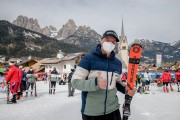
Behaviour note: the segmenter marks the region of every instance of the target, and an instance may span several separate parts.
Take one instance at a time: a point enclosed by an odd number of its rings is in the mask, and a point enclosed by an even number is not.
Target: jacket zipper
[[[106,104],[107,100],[108,88],[108,75],[109,65],[109,61],[107,59],[107,81],[106,92],[104,104],[105,105],[104,108],[105,106],[104,111],[104,115],[106,112]]]

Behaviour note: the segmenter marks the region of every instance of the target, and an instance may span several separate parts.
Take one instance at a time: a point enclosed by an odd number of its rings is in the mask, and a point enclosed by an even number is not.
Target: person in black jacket
[[[68,77],[68,97],[73,96],[74,96],[74,92],[75,90],[72,86],[71,82],[72,76],[75,70],[73,69],[71,69],[71,72]]]
[[[56,83],[59,79],[59,75],[56,69],[55,67],[51,73],[51,78],[50,76],[51,83],[51,87],[50,94],[52,94],[52,90],[53,90],[53,94],[55,94],[56,84]]]

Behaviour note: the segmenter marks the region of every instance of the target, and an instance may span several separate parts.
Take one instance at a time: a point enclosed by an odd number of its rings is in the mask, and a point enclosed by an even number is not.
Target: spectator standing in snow
[[[144,73],[144,77],[146,81],[146,84],[145,91],[149,91],[151,89],[149,89],[151,77],[149,72],[148,71]]]
[[[71,72],[68,77],[68,97],[73,96],[74,96],[74,92],[75,90],[72,86],[71,82],[72,76],[73,75],[75,70],[73,69],[71,69]]]
[[[38,77],[38,75],[34,73],[33,69],[31,66],[30,68],[26,75],[27,79],[27,85],[26,92],[26,96],[25,97],[29,96],[28,95],[28,91],[30,86],[31,86],[31,96],[33,96],[33,89],[36,81]]]

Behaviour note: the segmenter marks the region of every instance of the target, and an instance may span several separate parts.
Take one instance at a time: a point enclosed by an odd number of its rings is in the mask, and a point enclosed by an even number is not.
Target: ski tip
[[[138,46],[142,48],[141,44],[135,43],[134,42],[131,46],[131,47],[136,46]]]

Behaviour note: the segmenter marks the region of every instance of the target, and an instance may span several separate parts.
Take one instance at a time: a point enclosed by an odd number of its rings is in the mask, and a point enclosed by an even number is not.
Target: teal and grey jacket
[[[51,81],[58,81],[60,77],[59,76],[58,72],[55,70],[54,69],[51,73],[50,77]]]
[[[32,83],[33,83],[37,80],[38,76],[37,73],[35,76],[34,72],[28,71],[26,75],[27,78],[27,82]]]
[[[74,73],[71,81],[72,85],[74,88],[82,91],[82,106],[81,110],[82,114],[88,115],[91,116],[97,116],[101,115],[108,114],[120,108],[119,107],[119,106],[117,94],[117,90],[123,93],[125,93],[125,86],[121,83],[119,82],[121,77],[120,77],[122,70],[122,65],[121,61],[116,58],[114,52],[112,52],[110,57],[108,59],[106,55],[101,53],[101,47],[99,44],[94,51],[87,55],[83,57],[76,69]],[[107,80],[107,85],[106,89],[100,89],[98,86],[98,71],[102,72],[101,73],[101,76]]]

